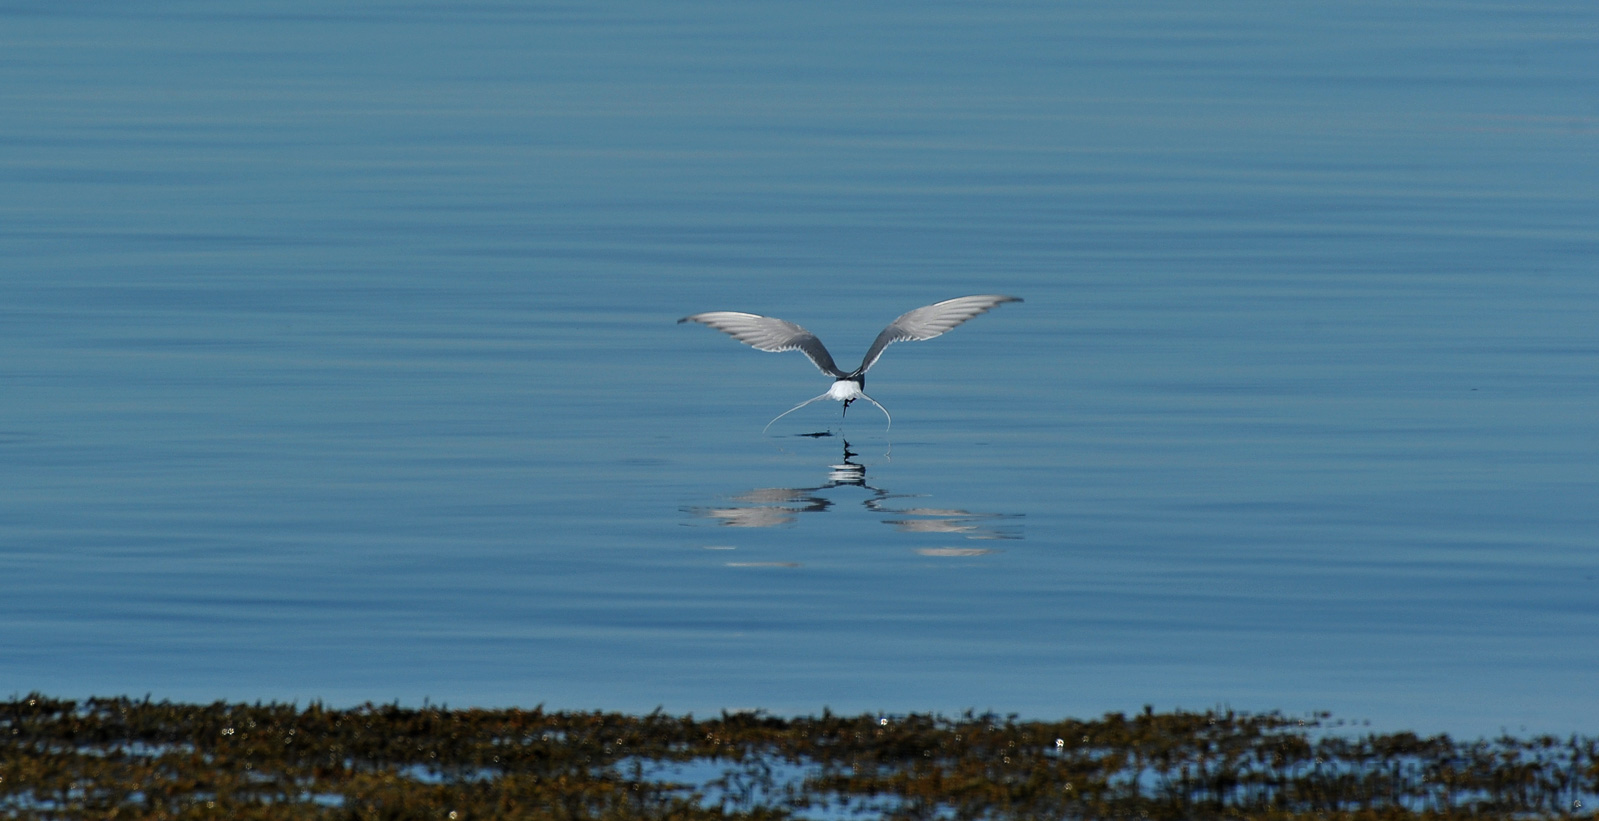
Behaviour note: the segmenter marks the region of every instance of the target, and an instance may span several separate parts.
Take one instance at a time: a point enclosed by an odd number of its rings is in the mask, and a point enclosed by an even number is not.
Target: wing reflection
[[[731,505],[712,507],[687,507],[684,511],[700,518],[714,520],[719,526],[753,528],[784,526],[794,523],[800,514],[825,512],[834,506],[835,501],[822,494],[839,487],[858,487],[870,492],[860,503],[865,509],[881,516],[880,521],[900,532],[928,534],[949,534],[975,540],[1014,540],[1023,538],[1021,525],[1015,522],[1022,514],[981,513],[962,509],[907,506],[897,506],[896,501],[917,498],[912,494],[896,494],[866,483],[866,467],[852,460],[857,455],[845,440],[842,463],[829,466],[826,482],[818,486],[806,488],[757,488],[730,498]]]

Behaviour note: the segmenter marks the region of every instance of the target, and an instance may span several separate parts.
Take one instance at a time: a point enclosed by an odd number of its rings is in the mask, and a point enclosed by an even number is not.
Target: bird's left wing
[[[889,344],[898,341],[930,339],[939,336],[960,324],[1001,304],[1009,302],[1022,302],[1020,298],[1005,295],[990,294],[959,297],[919,308],[903,314],[887,326],[874,341],[854,375],[863,375],[877,360]]]
[[[817,337],[799,325],[777,318],[740,312],[712,311],[681,318],[677,323],[696,322],[724,332],[741,342],[762,351],[775,352],[800,350],[823,372],[836,378],[845,376],[836,366],[830,354]]]

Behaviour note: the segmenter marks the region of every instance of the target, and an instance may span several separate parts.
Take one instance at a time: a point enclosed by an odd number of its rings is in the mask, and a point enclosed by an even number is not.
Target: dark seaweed
[[[757,713],[733,713],[707,719],[680,716],[365,705],[351,709],[261,703],[194,705],[112,698],[73,702],[35,694],[0,704],[0,818],[424,819],[761,819],[800,818],[991,819],[1290,819],[1594,818],[1591,799],[1599,789],[1599,741],[1582,736],[1464,741],[1405,733],[1342,735],[1321,716],[1308,720],[1228,711],[1112,714],[1096,720],[1026,721],[989,715],[822,716],[785,719]]]

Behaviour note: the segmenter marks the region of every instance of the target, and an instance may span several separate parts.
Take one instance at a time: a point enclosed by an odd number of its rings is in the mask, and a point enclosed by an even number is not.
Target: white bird
[[[863,392],[865,375],[890,343],[899,341],[932,339],[1003,303],[1024,301],[1012,296],[988,294],[959,297],[911,310],[894,320],[874,340],[858,368],[849,372],[840,371],[825,347],[815,335],[801,326],[778,318],[741,312],[723,311],[705,312],[681,318],[677,323],[696,322],[724,332],[741,342],[766,352],[801,351],[825,374],[836,378],[829,391],[791,408],[768,423],[763,432],[779,419],[814,402],[826,399],[843,401],[845,413],[853,401],[864,398],[884,413],[891,428],[892,419],[886,408]]]

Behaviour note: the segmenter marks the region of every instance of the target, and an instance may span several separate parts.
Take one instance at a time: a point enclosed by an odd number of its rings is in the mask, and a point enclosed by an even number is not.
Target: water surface
[[[1321,710],[1381,727],[1473,733],[1591,728],[1598,675],[1599,281],[1599,68],[1594,10],[1582,3],[1305,7],[1168,3],[1101,10],[1015,4],[575,6],[177,3],[7,8],[0,40],[0,587],[0,686],[63,695],[153,693],[157,698],[436,702],[625,710],[956,711],[970,707],[1043,718],[1155,707]],[[967,292],[1025,297],[934,341],[894,345],[872,373],[870,392],[896,415],[888,433],[873,408],[815,404],[760,434],[769,418],[827,387],[803,356],[760,354],[677,317],[714,308],[774,314],[806,325],[848,362],[899,312]]]

